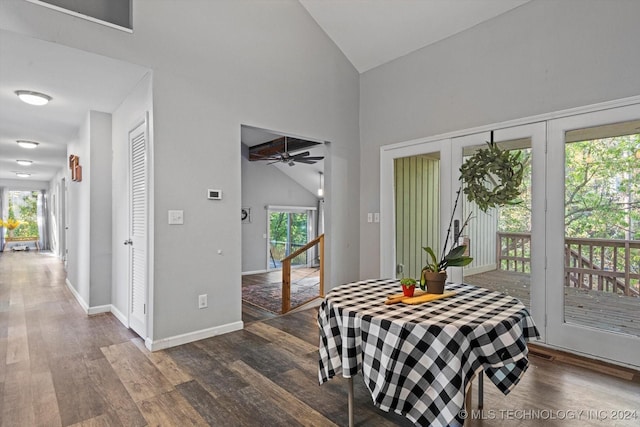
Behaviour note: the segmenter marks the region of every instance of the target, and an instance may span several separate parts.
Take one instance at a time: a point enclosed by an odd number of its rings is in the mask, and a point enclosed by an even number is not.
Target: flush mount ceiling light
[[[40,106],[45,105],[52,100],[51,96],[41,93],[33,91],[23,90],[15,91],[16,95],[24,102],[33,105]]]
[[[16,175],[17,177],[26,178],[31,176],[31,174],[22,172],[16,172]]]
[[[17,141],[18,145],[19,145],[24,148],[32,149],[36,148],[39,144],[38,142],[22,140],[19,140]]]
[[[16,160],[17,163],[22,166],[29,166],[34,162],[31,160]]]

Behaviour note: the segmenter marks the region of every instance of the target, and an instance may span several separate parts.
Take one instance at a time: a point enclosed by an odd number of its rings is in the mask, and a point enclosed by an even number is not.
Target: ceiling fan
[[[309,164],[314,164],[318,161],[324,159],[324,156],[311,156],[309,151],[293,154],[289,153],[289,144],[293,145],[295,150],[319,144],[314,142],[302,140],[297,138],[290,138],[285,136],[261,145],[262,146],[260,150],[254,148],[250,154],[250,160],[258,160],[269,161],[268,164],[281,163],[286,163],[290,166],[294,166],[296,163]]]

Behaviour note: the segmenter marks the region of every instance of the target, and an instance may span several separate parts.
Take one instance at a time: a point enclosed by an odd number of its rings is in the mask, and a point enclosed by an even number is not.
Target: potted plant
[[[442,294],[444,290],[444,286],[447,276],[446,269],[449,267],[461,267],[470,264],[474,259],[466,255],[467,246],[463,244],[458,244],[462,232],[467,225],[471,217],[470,213],[461,228],[453,238],[453,245],[447,252],[447,250],[455,213],[461,192],[459,188],[457,194],[441,256],[439,259],[431,247],[423,247],[429,256],[430,261],[422,268],[420,286],[422,290],[426,289],[428,293]]]
[[[400,282],[401,284],[404,296],[409,297],[413,297],[417,283],[416,279],[410,278],[402,278]]]

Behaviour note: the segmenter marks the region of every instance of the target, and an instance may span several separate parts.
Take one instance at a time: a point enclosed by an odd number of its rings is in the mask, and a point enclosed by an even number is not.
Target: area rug
[[[242,297],[243,301],[278,314],[282,313],[282,284],[280,280],[279,282],[267,283],[250,285],[242,287]],[[291,283],[291,308],[295,307],[319,295],[319,283],[317,278],[308,278]]]

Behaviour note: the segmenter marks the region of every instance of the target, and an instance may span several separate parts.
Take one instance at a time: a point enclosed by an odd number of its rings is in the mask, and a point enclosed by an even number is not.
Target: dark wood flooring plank
[[[313,345],[282,330],[263,322],[256,322],[245,327],[245,330],[268,340],[272,343],[277,345],[295,355],[302,355],[317,352],[318,348],[317,344]]]
[[[51,360],[53,382],[55,389],[62,424],[66,426],[99,416],[108,409],[108,404],[97,390],[89,375],[84,355],[77,354]]]
[[[277,316],[276,314],[264,309],[243,301],[242,304],[242,319],[245,324],[257,321],[261,321],[267,319],[273,318]]]
[[[288,314],[284,316],[266,320],[264,323],[275,327],[285,332],[306,341],[317,348],[319,341],[319,328],[317,324],[317,320],[318,308],[310,308],[310,309]]]
[[[140,401],[137,403],[143,415],[150,426],[207,426],[209,425],[178,391],[172,390],[149,399]]]
[[[182,395],[210,426],[227,426],[231,427],[235,426],[244,425],[252,420],[247,415],[247,409],[235,398],[235,389],[230,389],[228,393],[215,397],[197,381],[193,380],[180,384],[176,388]]]
[[[139,350],[132,342],[128,341],[124,343],[112,345],[101,349],[107,359],[123,384],[135,402],[142,401],[172,390],[173,388],[171,384],[153,364]]]
[[[7,332],[6,364],[9,365],[20,362],[29,361],[29,349],[26,326],[23,312],[18,311],[16,312],[12,312]]]
[[[251,387],[257,390],[267,400],[273,402],[273,405],[289,415],[296,420],[304,420],[305,425],[310,426],[334,426],[335,424],[310,406],[300,400],[295,396],[265,377],[258,371],[253,368],[242,361],[236,361],[230,365],[230,369],[244,378],[250,383]]]
[[[178,366],[192,377],[197,379],[199,383],[209,391],[215,399],[228,393],[229,390],[246,387],[248,384],[240,377],[227,368],[227,363],[224,359],[212,355],[201,346],[207,339],[199,342],[185,345],[165,350],[167,354],[175,361]]]
[[[146,425],[146,421],[109,362],[104,358],[87,361],[88,375],[89,379],[95,386],[98,393],[103,397],[107,407],[105,411],[109,416],[110,419],[116,419],[120,425],[134,427]]]
[[[173,386],[189,381],[193,378],[182,370],[167,353],[163,351],[151,352],[146,348],[142,339],[138,337],[131,340],[131,341],[138,349],[141,353],[145,355]]]
[[[7,370],[4,383],[4,387],[2,421],[2,426],[31,426],[35,424],[34,414],[32,408],[32,396],[30,384],[30,374],[28,361],[20,363],[15,363],[9,366],[2,367]]]
[[[113,414],[108,412],[98,416],[72,425],[69,427],[128,427],[125,425],[121,424],[120,420]]]
[[[30,384],[32,396],[32,408],[34,416],[35,426],[48,426],[53,427],[62,425],[62,423],[58,408],[58,403],[52,377],[50,372],[41,370],[31,373]]]

